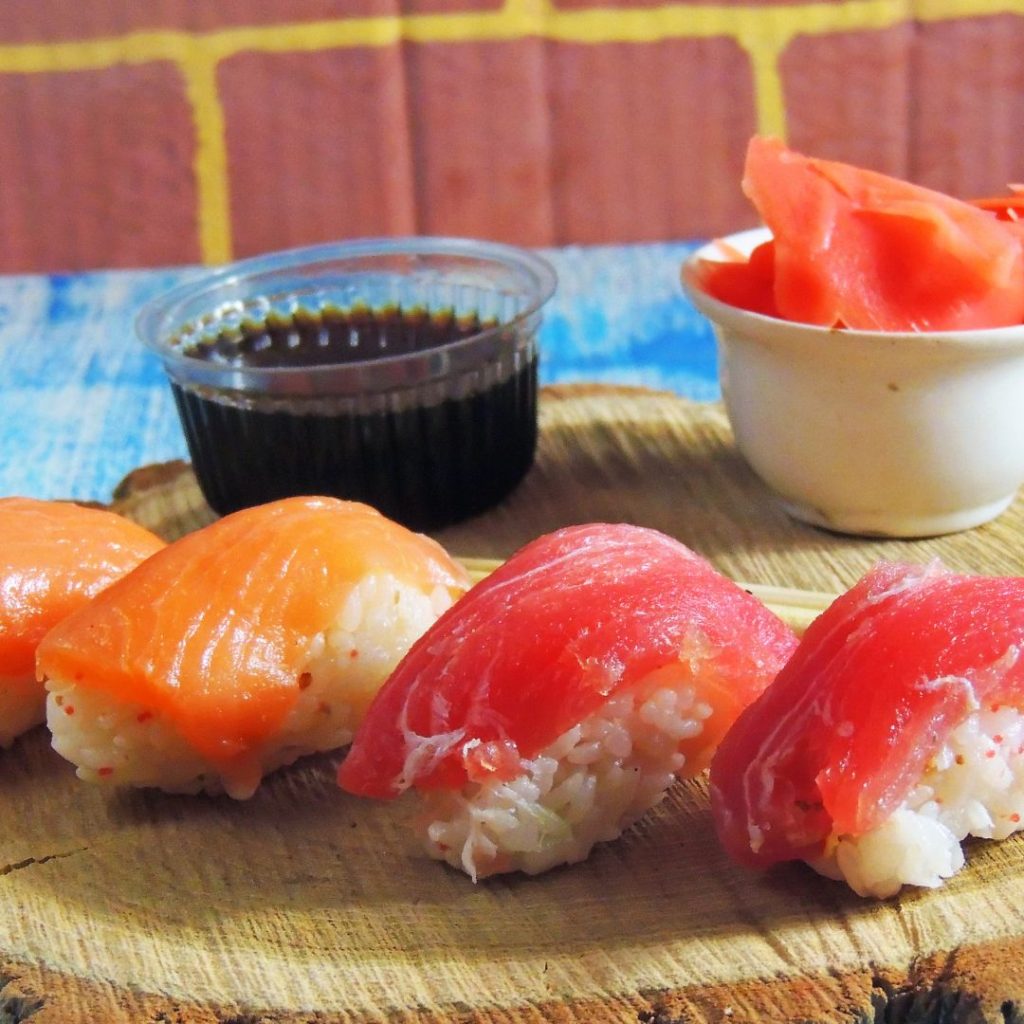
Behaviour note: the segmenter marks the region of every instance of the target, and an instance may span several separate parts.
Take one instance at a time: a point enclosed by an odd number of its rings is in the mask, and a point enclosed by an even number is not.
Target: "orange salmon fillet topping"
[[[163,541],[151,532],[115,513],[65,502],[15,497],[0,499],[0,676],[34,678],[35,655],[39,642],[52,627],[149,556],[165,546]]]
[[[302,670],[314,637],[331,627],[351,588],[370,572],[386,573],[428,592],[438,585],[460,593],[468,584],[464,571],[432,540],[403,528],[365,505],[330,498],[290,498],[238,512],[168,546],[48,636],[39,653],[38,670],[125,702],[136,702],[170,719],[192,747],[214,762],[227,763],[269,739],[280,726],[300,693]]]

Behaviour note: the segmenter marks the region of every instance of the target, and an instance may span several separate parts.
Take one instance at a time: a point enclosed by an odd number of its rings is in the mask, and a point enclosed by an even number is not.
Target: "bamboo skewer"
[[[837,595],[824,592],[751,583],[738,582],[738,585],[758,598],[772,611],[800,633],[835,599]],[[482,558],[458,557],[458,561],[465,567],[473,583],[477,583],[492,573],[503,563],[499,560]]]

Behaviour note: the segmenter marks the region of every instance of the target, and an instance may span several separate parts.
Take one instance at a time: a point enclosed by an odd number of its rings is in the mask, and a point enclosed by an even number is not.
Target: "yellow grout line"
[[[224,113],[217,86],[218,60],[193,54],[190,58],[179,62],[185,77],[187,94],[192,110],[196,142],[193,165],[197,191],[197,223],[201,256],[204,263],[215,264],[230,261],[232,254],[228,165]]]
[[[910,20],[929,22],[1004,13],[1024,14],[1023,0],[846,0],[842,3],[820,2],[754,6],[671,4],[650,8],[561,10],[539,0],[510,0],[498,11],[369,17],[220,29],[204,33],[189,33],[177,30],[126,33],[120,36],[57,43],[0,45],[0,73],[84,70],[162,60],[182,62],[201,50],[208,59],[221,60],[245,51],[277,52],[392,45],[401,40],[423,42],[508,40],[532,36],[582,44],[617,42],[656,42],[670,39],[727,36],[746,39],[767,38],[786,40],[797,34],[816,35],[829,32],[879,29]]]
[[[753,6],[674,4],[648,8],[559,10],[550,0],[509,0],[497,11],[366,17],[221,29],[199,34],[175,30],[126,33],[120,36],[57,43],[0,45],[0,73],[32,73],[92,70],[162,61],[174,62],[184,77],[196,135],[195,172],[201,256],[206,264],[227,261],[232,255],[224,114],[216,82],[217,64],[241,52],[314,52],[336,48],[383,47],[405,40],[422,43],[443,42],[506,41],[532,37],[585,45],[662,42],[672,39],[726,37],[735,39],[752,61],[758,132],[786,136],[785,105],[778,59],[795,35],[820,35],[828,32],[878,30],[909,21],[929,22],[1012,13],[1024,15],[1024,0],[852,0]]]
[[[783,83],[779,68],[779,58],[792,37],[786,35],[781,38],[758,36],[751,38],[742,33],[737,39],[750,59],[753,74],[756,123],[758,134],[787,138]]]

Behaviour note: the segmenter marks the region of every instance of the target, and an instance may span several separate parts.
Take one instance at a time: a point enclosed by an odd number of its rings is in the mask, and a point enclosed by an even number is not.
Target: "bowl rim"
[[[362,373],[402,368],[421,359],[435,364],[453,359],[489,339],[504,335],[533,318],[553,296],[559,283],[554,265],[536,252],[504,243],[457,237],[421,235],[359,238],[284,249],[242,259],[213,268],[199,268],[192,277],[146,300],[133,319],[136,338],[167,365],[195,369],[205,382],[222,381],[221,386],[246,390],[238,383],[244,374],[258,388],[269,382],[307,377],[317,372]],[[525,274],[530,284],[528,303],[516,315],[505,322],[420,352],[409,352],[340,364],[240,368],[194,359],[166,341],[173,329],[183,328],[188,321],[174,318],[174,313],[183,303],[218,289],[239,284],[247,278],[306,267],[337,260],[377,256],[417,256],[421,255],[463,258],[494,263]]]
[[[697,281],[696,267],[698,262],[713,255],[721,244],[748,254],[756,245],[771,238],[771,233],[767,227],[761,226],[714,238],[700,244],[685,259],[680,276],[681,287],[688,298],[709,320],[750,337],[758,335],[777,341],[806,342],[828,339],[833,343],[837,340],[873,345],[914,344],[920,347],[996,348],[1000,349],[1024,347],[1024,323],[1001,327],[966,330],[928,331],[894,331],[858,330],[790,321],[743,309],[715,298],[702,289]]]

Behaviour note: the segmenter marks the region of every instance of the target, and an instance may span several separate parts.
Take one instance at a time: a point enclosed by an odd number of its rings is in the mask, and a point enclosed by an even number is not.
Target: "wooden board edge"
[[[125,990],[99,981],[58,974],[43,967],[0,961],[0,1020],[7,1024],[31,1020],[32,1024],[151,1024],[471,1024],[800,1024],[1024,1024],[1024,938],[1014,938],[938,954],[900,968],[870,968],[815,977],[772,978],[727,985],[646,991],[626,996],[531,1003],[512,1007],[474,1007],[461,1004],[369,1014],[359,1012],[283,1011],[259,1007],[202,1005],[153,993]]]

